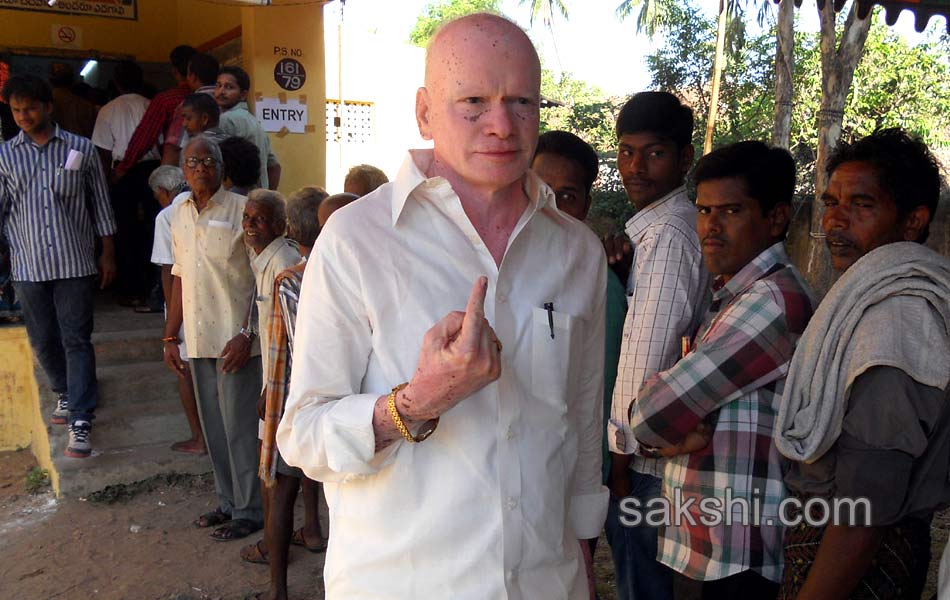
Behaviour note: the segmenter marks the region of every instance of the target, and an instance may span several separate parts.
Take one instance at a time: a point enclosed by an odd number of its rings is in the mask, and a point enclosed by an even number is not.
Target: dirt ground
[[[36,463],[29,451],[0,453],[0,551],[5,559],[0,562],[0,600],[47,600],[78,597],[97,600],[242,600],[267,587],[268,578],[266,566],[246,564],[238,558],[238,551],[247,540],[219,543],[208,537],[209,530],[199,530],[189,524],[198,515],[213,508],[214,495],[211,477],[174,476],[113,490],[84,499],[55,500],[48,488],[37,493],[25,492],[26,477]],[[323,598],[323,554],[312,554],[300,547],[292,547],[288,587],[293,600],[315,600]],[[613,571],[606,542],[602,537],[594,560],[600,600],[617,600],[613,590]],[[936,516],[933,531],[934,560],[925,600],[935,593],[936,567],[950,531],[950,510]],[[298,525],[302,523],[302,509],[298,506]],[[248,538],[255,542],[260,533]],[[322,519],[326,527],[325,505]]]

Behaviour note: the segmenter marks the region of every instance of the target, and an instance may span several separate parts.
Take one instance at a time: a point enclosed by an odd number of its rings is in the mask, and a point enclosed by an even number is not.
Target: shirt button
[[[518,503],[516,499],[512,497],[509,497],[507,501],[507,506],[509,510],[513,510],[518,507]]]
[[[507,297],[504,293],[499,293],[497,298],[499,303],[504,303],[507,301]]]
[[[509,427],[506,434],[506,439],[511,440],[515,437],[512,428]]]

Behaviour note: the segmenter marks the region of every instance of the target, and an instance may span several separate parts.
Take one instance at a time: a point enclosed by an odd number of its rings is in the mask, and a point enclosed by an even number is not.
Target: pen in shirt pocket
[[[554,325],[553,316],[554,306],[553,302],[544,302],[543,307],[547,312],[548,323],[550,331],[550,335],[551,339],[555,339],[554,329]]]

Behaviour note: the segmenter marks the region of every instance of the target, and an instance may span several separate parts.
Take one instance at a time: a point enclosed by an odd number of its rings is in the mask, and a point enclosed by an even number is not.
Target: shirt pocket
[[[57,198],[62,199],[78,196],[82,186],[82,170],[73,169],[57,168],[53,176],[52,188]]]
[[[569,377],[570,355],[573,333],[576,322],[575,318],[567,314],[540,308],[533,308],[532,321],[532,350],[531,361],[533,392],[540,399],[562,411],[566,410],[566,398]]]
[[[227,221],[210,220],[206,229],[204,243],[204,251],[207,257],[217,259],[226,259],[230,257],[235,234],[235,228]]]

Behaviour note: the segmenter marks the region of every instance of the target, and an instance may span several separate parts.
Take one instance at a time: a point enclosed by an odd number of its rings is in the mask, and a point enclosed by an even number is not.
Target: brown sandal
[[[304,547],[304,548],[313,553],[323,553],[327,548],[327,540],[321,539],[319,543],[312,545],[308,544],[303,533],[303,528],[299,528],[292,533],[291,544]]]
[[[241,559],[247,562],[257,564],[268,564],[269,562],[268,553],[262,539],[255,543],[246,546],[241,549],[240,554]]]

